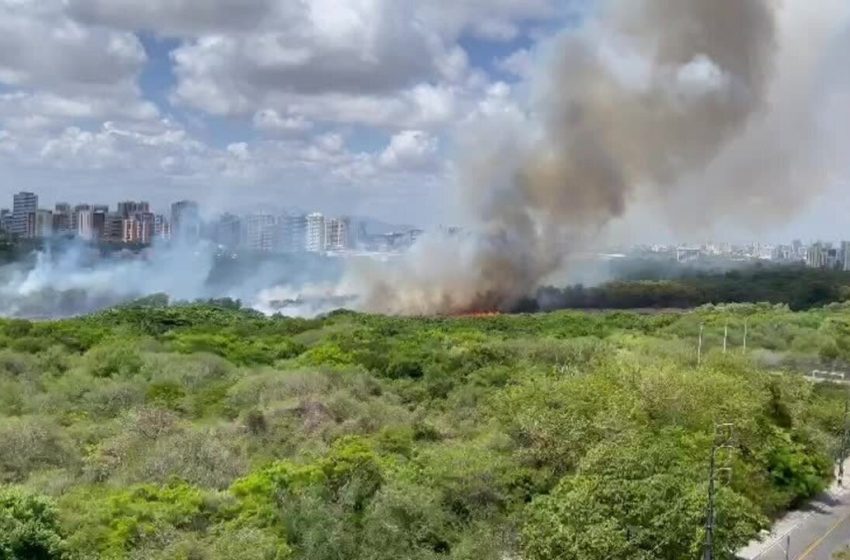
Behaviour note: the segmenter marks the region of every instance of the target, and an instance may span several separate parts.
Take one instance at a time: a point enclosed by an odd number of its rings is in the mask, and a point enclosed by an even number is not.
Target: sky
[[[449,218],[451,130],[483,104],[498,103],[511,97],[528,64],[529,52],[541,38],[566,25],[575,17],[575,5],[559,0],[0,0],[0,198],[25,189],[37,191],[46,205],[61,200],[113,203],[127,197],[144,198],[161,205],[189,196],[215,207],[293,207],[359,214],[428,225]]]
[[[179,198],[197,199],[212,211],[299,208],[340,214],[365,215],[392,222],[430,226],[454,222],[454,137],[465,122],[479,114],[509,110],[528,96],[527,77],[544,53],[549,37],[580,24],[592,0],[0,0],[0,202],[22,189],[39,193],[45,206],[57,201],[111,203],[128,198],[147,199],[160,208]],[[842,176],[790,220],[755,232],[736,232],[734,236],[770,239],[850,236],[850,192]],[[653,221],[651,213],[617,225],[630,239],[649,241],[675,235]]]

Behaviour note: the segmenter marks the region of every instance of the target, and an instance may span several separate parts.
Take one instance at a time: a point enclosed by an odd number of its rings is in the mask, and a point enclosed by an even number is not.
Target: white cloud
[[[531,77],[534,64],[534,56],[529,49],[524,48],[515,51],[506,57],[496,61],[497,68],[506,73],[522,78],[527,78]]]
[[[22,2],[0,1],[0,81],[13,86],[44,88],[57,92],[77,92],[112,94],[135,91],[134,81],[146,60],[145,51],[135,35],[131,33],[85,26],[71,20],[62,12],[62,3],[58,0],[45,0],[37,2]]]
[[[313,128],[313,123],[301,115],[293,114],[282,115],[277,111],[273,109],[265,109],[255,112],[253,119],[253,125],[259,130],[267,132],[273,132],[294,134],[307,132]]]
[[[393,136],[389,144],[379,157],[379,161],[382,166],[391,170],[419,170],[431,168],[436,164],[435,159],[438,149],[438,140],[425,132],[416,130],[405,130]]]
[[[162,34],[178,36],[229,30],[249,30],[254,28],[271,13],[275,2],[271,0],[74,0],[66,0],[70,14],[82,22],[133,30],[142,29]]]
[[[0,0],[0,161],[6,170],[39,169],[62,185],[65,173],[72,171],[92,182],[176,181],[200,189],[218,185],[276,184],[287,181],[303,186],[334,185],[367,189],[379,185],[400,189],[442,181],[447,167],[439,160],[440,142],[453,123],[473,113],[510,107],[508,86],[493,86],[484,70],[475,68],[460,39],[471,36],[490,41],[505,41],[529,32],[528,24],[556,17],[571,0],[163,0]],[[176,39],[168,61],[176,84],[166,93],[173,106],[158,106],[141,91],[139,80],[149,60],[139,36],[142,31]],[[357,145],[359,126],[390,140],[385,147],[366,149]],[[234,123],[235,136],[221,146],[218,132]],[[246,124],[258,133],[238,137]],[[152,72],[162,72],[158,59]]]
[[[9,128],[53,128],[66,126],[70,123],[78,120],[120,118],[144,120],[158,118],[159,112],[154,103],[133,98],[126,100],[119,97],[102,96],[94,97],[85,95],[63,96],[47,92],[27,93],[20,90],[12,93],[0,94],[0,122]]]
[[[313,0],[303,4],[303,10],[269,19],[251,33],[201,36],[183,43],[173,54],[178,85],[174,97],[175,101],[216,114],[238,115],[268,108],[284,112],[288,101],[306,97],[378,98],[406,90],[419,83],[442,80],[446,76],[463,75],[465,54],[445,44],[430,30],[417,26],[409,3],[386,0],[357,0],[335,1],[331,7],[326,0]]]

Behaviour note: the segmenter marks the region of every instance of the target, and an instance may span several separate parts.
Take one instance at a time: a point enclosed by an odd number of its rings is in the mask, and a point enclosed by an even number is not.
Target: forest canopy
[[[400,559],[678,559],[698,556],[703,543],[708,461],[719,423],[733,423],[735,450],[723,459],[733,474],[718,492],[718,546],[728,552],[745,543],[778,514],[821,491],[830,480],[841,434],[845,388],[808,382],[801,374],[813,367],[839,369],[850,362],[850,308],[840,305],[800,312],[766,304],[710,306],[686,313],[566,312],[485,317],[395,318],[340,312],[312,320],[264,316],[226,300],[175,306],[155,297],[90,316],[60,321],[0,320],[0,558],[7,559]],[[704,347],[697,365],[697,340],[702,326]]]

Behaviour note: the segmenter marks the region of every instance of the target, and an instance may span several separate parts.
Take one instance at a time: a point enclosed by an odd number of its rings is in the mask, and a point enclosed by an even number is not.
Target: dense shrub
[[[44,497],[31,494],[17,488],[0,486],[0,560],[60,560],[67,557],[65,545],[57,517],[56,507],[52,501]]]
[[[475,318],[399,318],[340,313],[309,321],[259,315],[229,301],[176,305],[155,298],[92,316],[58,322],[0,322],[0,482],[21,483],[42,494],[59,496],[56,513],[8,515],[0,521],[36,529],[14,530],[28,542],[45,540],[44,550],[77,558],[217,560],[411,559],[500,560],[507,558],[627,558],[671,560],[694,556],[703,540],[704,476],[717,422],[734,421],[733,479],[722,490],[718,513],[718,542],[733,547],[758,531],[769,518],[806,499],[827,485],[843,431],[845,388],[811,383],[794,374],[817,368],[842,368],[850,359],[850,322],[845,305],[799,313],[768,305],[717,305],[682,314],[594,313],[567,312]],[[42,507],[21,494],[24,512]],[[697,343],[702,333],[702,355],[697,367]]]

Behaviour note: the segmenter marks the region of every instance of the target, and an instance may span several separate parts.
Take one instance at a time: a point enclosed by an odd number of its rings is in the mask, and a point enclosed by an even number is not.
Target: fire
[[[502,313],[497,311],[486,311],[482,312],[469,312],[459,313],[453,316],[460,318],[487,318],[496,317],[502,315]]]

